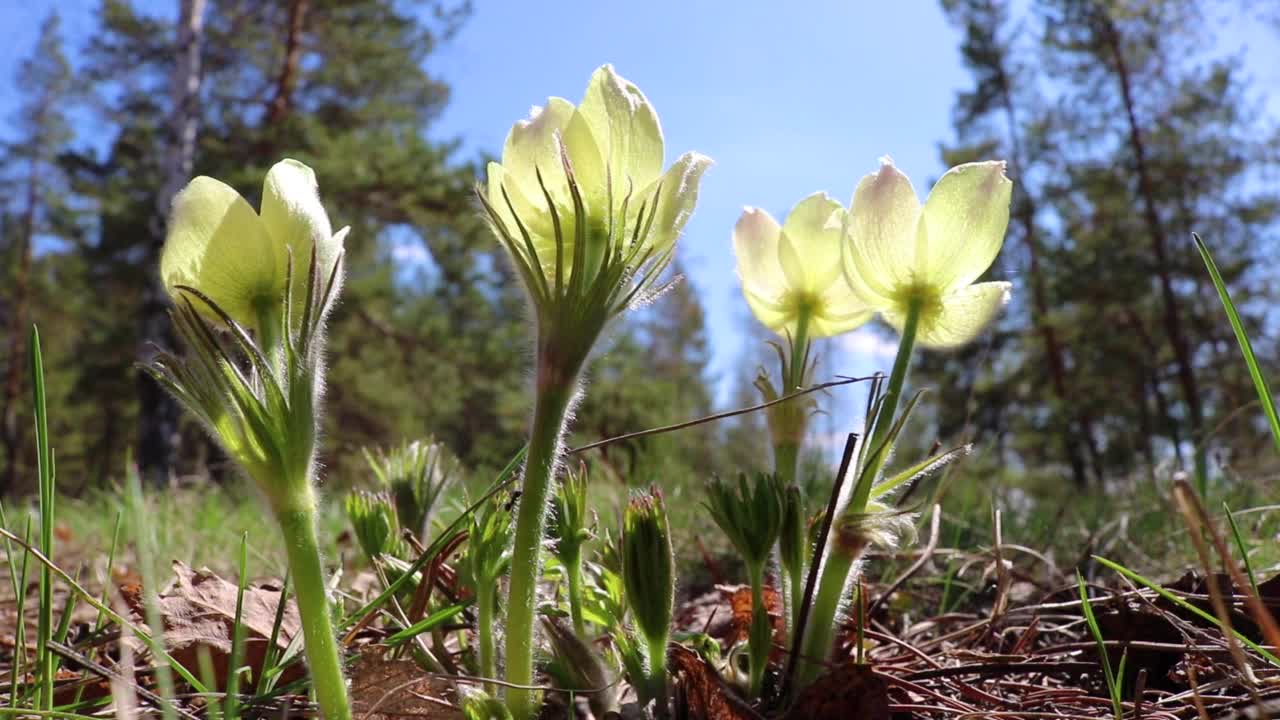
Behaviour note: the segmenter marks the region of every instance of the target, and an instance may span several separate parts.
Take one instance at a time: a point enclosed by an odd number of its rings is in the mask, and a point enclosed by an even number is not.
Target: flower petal
[[[262,223],[277,246],[288,249],[285,262],[292,257],[294,285],[291,292],[298,309],[305,300],[304,296],[313,245],[315,249],[317,272],[320,283],[326,282],[342,249],[340,240],[335,242],[331,225],[318,194],[318,185],[314,171],[303,163],[288,158],[272,165],[264,181],[261,212]]]
[[[514,183],[525,197],[540,208],[546,204],[538,177],[539,170],[547,190],[561,207],[572,207],[564,174],[561,153],[561,136],[575,111],[573,104],[563,98],[551,97],[545,106],[531,108],[530,117],[513,125],[505,141],[502,157],[502,165],[510,181],[508,192]]]
[[[213,178],[201,176],[192,180],[174,199],[166,241],[161,255],[160,270],[162,281],[172,294],[175,285],[187,285],[197,288],[212,299],[236,321],[249,327],[256,326],[257,304],[279,298],[284,290],[286,254],[283,247],[272,242],[264,225],[252,208],[233,188]],[[194,303],[199,310],[206,311],[201,303]]]
[[[618,75],[610,64],[595,70],[579,109],[582,119],[588,126],[606,166],[614,197],[619,199],[628,192],[647,187],[657,179],[662,172],[664,149],[663,136],[657,115],[649,101],[637,86]]]
[[[744,288],[744,296],[750,309],[758,321],[767,328],[781,335],[795,332],[794,326],[797,318],[793,308],[789,308],[779,303],[774,299],[761,296]]]
[[[655,248],[656,252],[661,253],[671,248],[679,237],[696,204],[702,175],[714,164],[710,158],[695,152],[690,152],[683,155],[657,180],[641,195],[632,198],[629,204],[628,214],[634,217],[643,202],[651,204],[653,217],[649,228],[648,236],[644,240]]]
[[[747,207],[735,225],[733,233],[733,243],[737,264],[737,272],[749,302],[752,295],[775,303],[787,290],[788,284],[779,261],[778,249],[781,237],[781,228],[768,212],[760,209]]]
[[[807,197],[790,210],[783,226],[783,268],[793,289],[815,295],[820,294],[840,277],[842,265],[842,250],[846,212],[843,206],[825,193],[820,192]]]
[[[973,282],[989,268],[1002,247],[1008,223],[1012,183],[1005,175],[1005,162],[966,163],[949,170],[932,189],[923,207],[917,262],[922,276],[945,293],[959,289]]]
[[[920,319],[916,340],[921,346],[935,348],[952,348],[961,346],[973,340],[993,319],[1010,298],[1011,285],[1007,282],[987,282],[970,285],[942,297],[938,306],[925,309]],[[885,319],[901,332],[905,318],[899,309],[884,312]]]
[[[608,181],[608,171],[598,142],[580,107],[571,116],[563,132],[562,141],[570,162],[577,185],[589,213],[603,217],[621,207],[626,188],[620,190],[610,187]]]
[[[874,310],[850,288],[843,278],[837,278],[819,298],[819,310],[811,319],[810,334],[815,337],[833,337],[854,329],[868,322],[874,316]]]
[[[843,264],[846,278],[851,287],[869,302],[881,307],[892,303],[895,294],[914,283],[915,246],[921,206],[909,179],[885,157],[879,171],[864,177],[857,187],[850,206]]]

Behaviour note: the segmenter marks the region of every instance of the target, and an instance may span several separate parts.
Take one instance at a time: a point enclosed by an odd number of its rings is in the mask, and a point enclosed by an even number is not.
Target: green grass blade
[[[280,653],[278,645],[288,599],[290,577],[287,571],[281,583],[279,599],[268,644],[265,652],[262,670],[255,681],[255,695],[261,694],[270,688],[265,680],[270,676],[280,660]]]
[[[54,537],[53,528],[55,520],[53,455],[49,443],[45,380],[38,328],[32,326],[30,338],[30,358],[39,486],[40,548],[43,555],[52,561],[54,554]],[[39,589],[40,599],[37,634],[37,674],[40,687],[40,710],[51,710],[53,706],[54,654],[47,648],[53,632],[52,574],[48,566],[42,566]]]
[[[1206,245],[1198,235],[1193,232],[1193,240],[1208,270],[1226,312],[1236,338],[1240,347],[1251,378],[1270,427],[1277,450],[1280,451],[1280,420],[1269,385],[1259,366],[1249,338],[1239,314],[1222,277]]]
[[[386,644],[394,646],[403,643],[424,632],[429,632],[460,613],[472,603],[469,602],[459,602],[440,609],[409,627],[395,633],[386,639]]]
[[[1098,646],[1099,660],[1113,705],[1114,716],[1116,720],[1123,720],[1123,709],[1121,698],[1120,684],[1111,665],[1104,637],[1093,610],[1084,578],[1077,569],[1077,576],[1079,595],[1081,599],[1083,613],[1091,634]],[[1121,672],[1123,672],[1124,663],[1122,658]]]
[[[1254,595],[1261,598],[1256,578],[1247,549],[1233,514],[1229,506],[1224,502],[1223,507],[1231,529],[1234,541],[1241,555],[1242,561]]]
[[[168,653],[164,646],[143,629],[96,598],[87,589],[80,585],[66,572],[49,561],[33,544],[4,528],[0,528],[0,536],[19,544],[26,553],[48,568],[75,593],[90,605],[104,614],[108,619],[126,629],[144,643],[156,658],[176,670],[181,677],[198,693],[208,693],[208,688]]]
[[[1156,592],[1163,598],[1207,621],[1225,632],[1227,629],[1217,617],[1191,604],[1150,580],[1119,564],[1102,557],[1094,555],[1095,560],[1136,583]],[[1276,667],[1280,667],[1280,659],[1270,651],[1232,628],[1230,631],[1235,638],[1263,657]]]
[[[142,583],[142,596],[146,621],[160,645],[164,645],[164,626],[158,602],[158,579],[155,564],[154,529],[149,520],[149,513],[144,511],[144,500],[139,473],[131,462],[127,473],[129,526],[133,532],[135,546]],[[176,692],[170,662],[157,662],[154,669],[159,693],[165,701],[161,709],[163,720],[176,720],[173,703]]]
[[[1126,647],[1122,652],[1122,654],[1117,672],[1117,681],[1111,691],[1114,711],[1116,720],[1123,720],[1124,711],[1123,706],[1123,680],[1127,668],[1128,660],[1128,650]]]
[[[105,578],[112,578],[118,545],[122,527],[123,512],[117,511],[107,560]],[[106,615],[99,609],[93,627],[94,634],[100,632],[106,621]],[[105,605],[109,600],[109,582],[108,587],[104,587],[99,601]],[[85,686],[81,686],[77,691],[74,704],[78,706],[82,700]],[[90,659],[94,659],[98,651],[97,646],[89,648],[87,655]]]
[[[16,616],[18,620],[15,629],[15,650],[13,660],[11,692],[10,696],[11,706],[15,708],[19,706],[20,689],[22,689],[21,680],[25,673],[28,659],[26,649],[26,625],[25,618],[26,606],[25,602],[30,553],[24,553],[19,578],[19,586],[23,591],[16,593]],[[30,544],[32,533],[32,516],[28,513],[24,531],[24,541]],[[6,537],[6,546],[10,544]],[[13,557],[12,552],[8,557]]]
[[[239,699],[241,667],[243,662],[244,644],[243,606],[247,580],[248,545],[247,541],[248,533],[244,532],[241,539],[239,562],[239,572],[236,605],[232,636],[232,646],[226,682],[226,706],[224,717],[228,720],[236,720],[239,716]]]

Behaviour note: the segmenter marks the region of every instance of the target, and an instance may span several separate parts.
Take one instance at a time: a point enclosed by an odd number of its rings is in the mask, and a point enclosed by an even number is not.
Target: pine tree
[[[522,296],[501,249],[475,211],[474,187],[483,174],[483,158],[460,160],[456,142],[436,142],[428,135],[448,100],[449,88],[432,70],[432,52],[465,20],[467,4],[407,8],[390,0],[290,0],[276,4],[239,0],[207,0],[199,51],[200,80],[194,117],[184,118],[199,126],[189,172],[222,178],[256,204],[266,167],[281,157],[294,157],[315,168],[327,209],[336,224],[349,224],[345,297],[331,318],[325,463],[330,477],[355,478],[364,471],[358,448],[435,435],[472,467],[501,468],[519,449],[528,413],[529,329]],[[98,409],[73,445],[94,463],[99,478],[118,471],[145,403],[140,404],[133,367],[148,342],[167,341],[139,333],[138,318],[149,304],[143,290],[154,275],[159,237],[154,208],[174,165],[173,78],[190,75],[177,70],[170,23],[148,15],[123,0],[106,0],[101,11],[102,28],[86,50],[89,75],[95,82],[111,140],[102,158],[83,152],[68,160],[76,192],[97,210],[94,239],[76,252],[97,295],[85,319],[92,322],[70,352],[81,366],[75,402]],[[700,308],[679,289],[663,300],[665,313],[638,344],[622,343],[607,356],[593,380],[592,394],[636,401],[625,417],[613,416],[597,429],[635,430],[700,414],[709,408]],[[631,374],[608,370],[656,355],[668,357],[676,375],[659,390],[636,391]],[[198,429],[183,421],[177,472],[201,474],[216,459]],[[671,440],[681,466],[706,467],[710,455],[690,439]]]
[[[1274,163],[1274,133],[1254,110],[1256,95],[1231,59],[1210,55],[1201,3],[1184,0],[1150,3],[1103,3],[1086,0],[1042,0],[1031,13],[1014,17],[1007,4],[993,0],[948,0],[943,6],[965,35],[961,51],[976,83],[956,100],[957,144],[943,152],[948,164],[980,156],[1009,158],[1017,186],[1002,270],[1018,283],[1014,303],[984,347],[970,348],[958,355],[926,358],[921,370],[944,396],[937,419],[944,435],[968,427],[1000,449],[1001,462],[1015,458],[1042,470],[1064,461],[1074,478],[1112,476],[1173,459],[1189,471],[1203,467],[1208,447],[1243,450],[1258,442],[1258,427],[1238,422],[1218,428],[1249,396],[1200,260],[1187,244],[1191,230],[1213,237],[1228,278],[1248,311],[1271,292],[1251,279],[1246,269],[1274,230],[1275,198],[1252,179]],[[1056,446],[1042,442],[1045,432],[1062,440]],[[1016,39],[1039,38],[1037,47]]]
[[[15,119],[16,139],[3,145],[4,164],[13,174],[4,178],[7,196],[18,198],[7,210],[4,234],[7,275],[3,300],[5,304],[5,364],[2,397],[0,401],[0,439],[4,452],[4,467],[0,482],[0,493],[15,488],[23,455],[26,399],[24,391],[28,365],[26,341],[32,319],[33,263],[37,238],[65,231],[72,218],[66,200],[64,179],[57,160],[74,138],[65,112],[76,92],[72,69],[63,51],[59,17],[55,11],[44,21],[33,55],[21,64],[16,79],[18,89],[26,97]]]

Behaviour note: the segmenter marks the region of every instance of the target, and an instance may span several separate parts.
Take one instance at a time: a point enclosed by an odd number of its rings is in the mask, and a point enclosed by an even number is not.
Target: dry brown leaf
[[[730,586],[716,586],[728,601],[732,620],[730,625],[729,634],[725,639],[729,645],[746,641],[751,627],[752,611],[752,598],[750,586],[746,585]],[[763,589],[764,603],[774,629],[774,645],[775,651],[786,644],[785,627],[782,616],[781,599],[776,589],[766,585]]]
[[[427,675],[410,659],[386,659],[382,649],[370,646],[365,648],[350,669],[351,698],[354,715],[361,720],[403,720],[407,718],[426,718],[430,720],[457,720],[463,717],[462,711],[451,702],[454,693],[446,681]]]
[[[165,642],[172,657],[188,668],[197,668],[201,647],[208,650],[220,688],[225,684],[231,652],[236,613],[238,586],[204,569],[196,571],[180,561],[173,564],[175,577],[170,587],[159,596],[158,601],[164,625]],[[252,669],[254,679],[262,671],[281,596],[279,588],[250,586],[245,589],[241,619],[244,630],[244,664]],[[295,604],[291,600],[285,607],[277,640],[279,650],[283,650],[301,630],[300,618]],[[146,616],[139,585],[120,587],[122,597],[140,620]],[[282,684],[301,677],[304,671],[300,665],[283,675]]]
[[[755,716],[741,699],[732,694],[714,668],[695,652],[683,646],[672,645],[669,651],[669,659],[672,672],[678,679],[677,716],[691,720],[754,720]]]
[[[821,676],[800,694],[795,704],[787,714],[784,720],[846,720],[850,718],[861,720],[891,720],[888,696],[888,684],[868,666],[850,663],[833,669]]]

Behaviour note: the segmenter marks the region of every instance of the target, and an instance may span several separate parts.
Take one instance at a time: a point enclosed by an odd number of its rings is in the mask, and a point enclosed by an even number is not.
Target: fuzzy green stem
[[[784,394],[793,392],[804,384],[809,343],[809,334],[810,312],[803,309],[797,316],[796,334],[792,337],[790,365],[789,369],[788,386],[785,390]]]
[[[763,681],[768,662],[772,641],[772,627],[764,601],[763,588],[763,567],[751,567],[748,572],[752,595],[752,618],[748,636],[749,648],[749,672],[751,697],[760,698],[763,688]]]
[[[798,441],[783,440],[776,443],[774,449],[775,471],[784,487],[791,485],[795,482],[798,472],[799,453],[800,449]]]
[[[582,607],[582,561],[580,552],[574,552],[566,561],[565,566],[568,588],[568,596],[572,621],[575,632],[580,639],[586,639],[586,627]]]
[[[664,636],[646,639],[649,656],[648,681],[650,688],[649,693],[654,700],[656,717],[660,720],[664,720],[669,716],[668,707],[668,699],[667,666],[668,636]]]
[[[797,676],[798,686],[802,688],[814,681],[824,668],[836,640],[836,617],[843,598],[849,573],[861,552],[853,554],[843,550],[837,543],[832,543],[810,611],[804,635]]]
[[[859,480],[849,505],[851,511],[861,513],[865,508],[870,495],[871,487],[883,466],[889,454],[887,450],[876,455],[876,449],[884,442],[892,428],[909,368],[918,328],[922,307],[922,300],[912,299],[909,303],[897,353],[884,398],[877,416],[874,431],[868,446],[870,454],[869,461],[873,465],[862,469],[858,475]]]
[[[492,583],[482,583],[476,588],[477,620],[478,624],[479,666],[480,675],[485,678],[496,678],[495,650],[494,645],[494,600]],[[494,686],[488,685],[490,692],[495,690]]]
[[[807,422],[804,403],[807,399],[796,398],[785,408],[778,408],[776,412],[794,415],[793,421],[785,423],[781,437],[775,432],[774,447],[775,472],[786,486],[794,483],[798,474],[798,464]],[[791,336],[788,361],[783,364],[781,395],[787,395],[803,387],[806,382],[806,366],[809,344],[809,312],[801,311],[798,315],[795,334]]]
[[[800,612],[803,602],[804,594],[805,574],[803,565],[788,566],[784,564],[783,568],[787,586],[787,599],[789,623],[788,636],[791,642],[796,642],[800,639],[794,637],[795,630],[799,626]]]
[[[533,685],[536,589],[541,567],[541,552],[548,498],[557,465],[566,414],[572,399],[576,373],[570,374],[567,382],[545,381],[550,375],[546,361],[540,359],[538,371],[539,385],[527,454],[513,546],[509,587],[505,663],[505,680],[514,685]],[[515,720],[528,720],[536,715],[533,690],[508,688],[506,695],[507,705]]]
[[[807,623],[802,645],[802,657],[797,679],[801,688],[810,683],[820,674],[836,640],[837,614],[850,579],[850,572],[866,547],[862,543],[843,542],[837,533],[829,543],[828,554]],[[909,368],[922,308],[921,300],[913,299],[909,303],[899,346],[884,398],[876,418],[875,429],[866,446],[872,454],[868,456],[869,466],[857,469],[858,482],[847,506],[828,522],[836,523],[844,513],[860,514],[865,510],[872,486],[887,457],[887,452],[876,454],[876,450],[886,439],[892,427]]]
[[[315,696],[325,720],[350,720],[352,716],[342,666],[342,662],[331,621],[327,588],[318,545],[315,511],[308,502],[303,509],[283,510],[276,513],[284,538],[305,640],[305,651]]]

